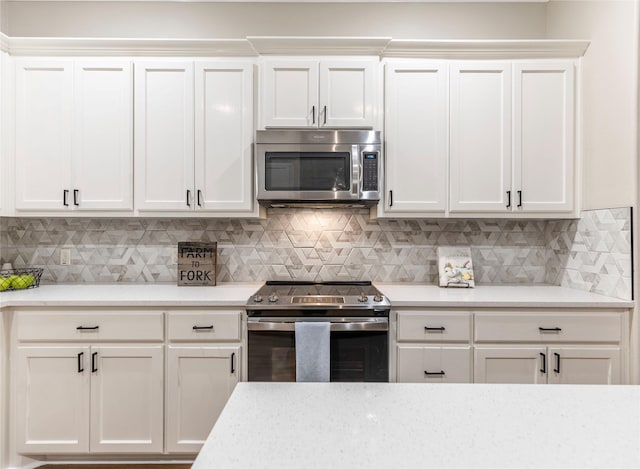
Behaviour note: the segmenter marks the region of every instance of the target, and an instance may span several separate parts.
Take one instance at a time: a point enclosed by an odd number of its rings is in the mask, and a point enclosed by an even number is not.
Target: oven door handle
[[[342,322],[331,322],[330,330],[333,332],[349,332],[372,331],[388,331],[388,318],[371,318],[366,320],[360,319],[355,319]],[[275,320],[272,318],[265,320],[249,318],[247,327],[249,331],[295,331],[295,322],[312,322],[304,318],[296,319],[287,318],[284,320]]]

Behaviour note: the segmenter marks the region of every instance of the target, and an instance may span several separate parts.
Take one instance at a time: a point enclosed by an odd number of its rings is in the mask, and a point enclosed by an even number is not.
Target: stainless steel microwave
[[[265,130],[256,132],[256,155],[257,197],[259,202],[267,206],[314,205],[335,204],[357,206],[370,206],[380,201],[382,162],[381,139],[379,131],[357,130]]]

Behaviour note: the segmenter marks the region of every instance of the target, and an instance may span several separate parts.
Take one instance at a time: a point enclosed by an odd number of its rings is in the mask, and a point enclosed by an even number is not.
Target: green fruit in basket
[[[8,277],[0,276],[0,291],[2,291],[6,290],[11,287],[11,282]]]
[[[6,277],[6,281],[9,282],[10,288],[20,288],[16,286],[18,281],[19,281],[19,276],[17,275],[8,275],[10,276]]]
[[[15,289],[24,289],[29,287],[33,285],[35,281],[35,277],[31,274],[27,274],[23,275],[13,275],[8,278],[11,279],[11,287]]]

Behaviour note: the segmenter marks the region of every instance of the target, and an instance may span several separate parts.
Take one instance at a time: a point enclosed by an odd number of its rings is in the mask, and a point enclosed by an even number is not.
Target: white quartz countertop
[[[262,282],[249,283],[223,283],[213,287],[177,286],[173,284],[69,284],[43,285],[32,289],[0,292],[0,307],[61,306],[84,306],[88,307],[113,306],[158,306],[162,307],[177,306],[213,307],[218,306],[244,306],[249,298],[262,286]],[[389,298],[393,307],[565,307],[628,308],[633,307],[633,302],[557,286],[477,286],[471,289],[442,288],[431,285],[376,283],[377,287]]]
[[[640,462],[640,386],[517,385],[473,384],[324,383],[242,383],[238,384],[192,467],[196,469],[305,468],[549,468],[639,468]]]
[[[555,307],[587,307],[626,308],[633,307],[633,301],[613,298],[601,295],[564,287],[545,285],[523,286],[518,285],[508,286],[492,286],[482,285],[471,288],[443,288],[432,285],[427,285],[392,283],[375,283],[376,287],[387,296],[393,307]]]
[[[224,283],[211,287],[178,286],[174,284],[134,284],[72,285],[42,285],[37,288],[19,291],[8,291],[0,293],[0,307],[37,306],[137,306],[141,307],[148,306],[203,306],[244,306],[251,295],[261,287],[262,283]]]

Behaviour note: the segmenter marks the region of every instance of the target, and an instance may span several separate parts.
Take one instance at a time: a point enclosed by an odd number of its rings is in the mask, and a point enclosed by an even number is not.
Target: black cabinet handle
[[[190,197],[191,191],[187,189],[186,192],[186,205],[189,207],[191,207],[190,202]]]
[[[539,331],[542,332],[558,332],[562,331],[562,329],[558,327],[550,328],[539,327]]]
[[[77,354],[77,361],[78,373],[80,373],[84,372],[83,362],[83,358],[84,352],[81,352]]]
[[[558,353],[554,353],[556,364],[556,365],[553,371],[556,373],[560,373],[560,356]]]
[[[522,207],[522,191],[520,190],[517,191],[518,197],[518,202],[517,207],[520,208]]]
[[[80,326],[76,327],[76,330],[81,331],[96,331],[99,329],[99,325],[95,325],[97,326]]]
[[[424,327],[425,331],[437,331],[441,332],[445,331],[445,327],[444,326],[436,327],[430,327],[426,326]]]
[[[326,125],[327,123],[327,107],[325,104],[323,111],[324,118],[323,125]]]
[[[507,198],[507,203],[506,208],[510,208],[511,206],[511,192],[509,189],[507,192],[506,190]]]
[[[437,375],[444,376],[445,374],[445,372],[441,370],[442,371],[436,372],[434,372],[424,371],[425,376],[432,376]]]
[[[389,190],[389,202],[390,200],[389,204],[390,208],[393,204],[393,191],[391,190]]]
[[[93,352],[91,358],[91,369],[92,373],[94,373],[98,371],[97,366],[97,352]]]
[[[74,189],[73,192],[73,202],[75,206],[79,206],[78,198],[79,194],[79,190],[78,189]]]
[[[204,330],[213,330],[214,326],[213,325],[207,326],[200,326],[194,325],[192,329],[195,331]]]
[[[315,116],[315,105],[313,105],[312,108],[312,124],[313,124],[317,123],[314,121],[316,121]]]
[[[68,198],[68,196],[69,190],[65,190],[67,189],[63,190],[63,205],[68,207],[69,206],[67,198]]]
[[[202,206],[201,201],[201,197],[202,191],[198,189],[197,192],[197,204],[200,208]]]
[[[235,353],[234,351],[231,355],[230,359],[231,365],[231,374],[234,374],[236,370],[235,369]]]
[[[542,367],[540,370],[541,373],[546,374],[547,370],[546,369],[546,354],[544,353],[540,353],[540,355],[542,359]]]

